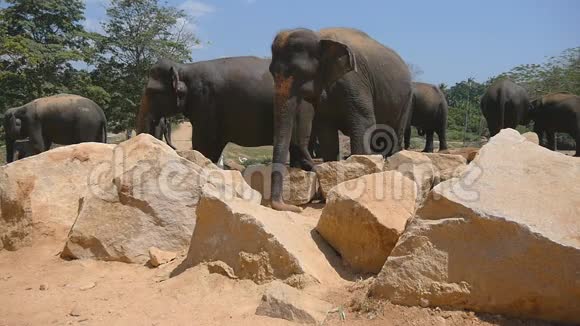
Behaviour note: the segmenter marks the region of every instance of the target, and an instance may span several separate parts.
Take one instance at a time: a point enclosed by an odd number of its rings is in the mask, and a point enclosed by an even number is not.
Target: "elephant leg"
[[[389,136],[384,134],[381,130],[376,129],[372,134],[368,132],[377,126],[376,125],[374,118],[360,118],[355,120],[354,124],[350,129],[350,137],[351,155],[370,155],[380,151],[383,146],[374,146],[382,143],[384,141],[391,141],[387,139],[383,136]]]
[[[35,124],[31,124],[30,128],[29,139],[30,141],[31,155],[35,155],[45,151],[45,146],[41,128]]]
[[[405,130],[404,135],[404,148],[405,150],[409,149],[410,145],[411,131],[411,127],[407,127]]]
[[[301,158],[302,155],[300,151],[299,146],[293,143],[291,143],[289,147],[290,163],[290,167],[297,168],[301,168],[302,156]]]
[[[575,157],[580,157],[580,127],[579,125],[576,131],[575,139],[576,143],[576,150]]]
[[[329,125],[324,125],[320,127],[318,134],[320,145],[320,152],[323,159],[326,162],[339,160],[339,145],[338,130],[335,126]]]
[[[170,122],[168,120],[166,127],[164,131],[164,135],[166,142],[172,149],[176,150],[176,147],[172,144],[171,133],[172,133],[171,126]]]
[[[426,143],[423,152],[433,152],[433,140],[434,130],[425,130],[426,138]]]
[[[444,129],[440,129],[436,131],[438,132],[437,133],[439,141],[439,151],[447,150],[448,148],[447,142],[446,139],[446,130]]]
[[[555,132],[553,131],[547,131],[547,148],[554,151],[556,148]]]
[[[46,151],[50,150],[50,149],[52,145],[52,141],[49,139],[45,138],[44,141],[44,151]]]

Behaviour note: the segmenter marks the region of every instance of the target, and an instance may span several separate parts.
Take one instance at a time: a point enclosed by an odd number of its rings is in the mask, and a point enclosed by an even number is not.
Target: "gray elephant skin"
[[[15,148],[15,141],[28,138],[27,155],[34,155],[49,149],[52,143],[67,145],[85,142],[98,142],[107,143],[107,121],[103,110],[95,103],[89,99],[77,95],[65,94],[60,94],[34,100],[22,106],[8,109],[4,115],[4,125],[6,145],[6,160],[8,164],[14,160]]]
[[[576,157],[580,157],[580,96],[569,93],[561,92],[546,95],[532,101],[532,108],[529,114],[530,119],[534,121],[534,132],[536,132],[542,144],[551,150],[555,150],[555,132],[562,132],[567,133],[576,140]],[[547,135],[547,145],[543,141],[544,135]]]
[[[273,139],[273,118],[274,82],[268,70],[271,60],[254,57],[232,57],[186,64],[180,64],[167,60],[161,60],[153,66],[143,95],[137,121],[137,133],[147,133],[154,134],[154,129],[161,118],[183,113],[192,123],[192,147],[216,163],[224,147],[229,142],[248,147],[272,145]],[[310,167],[312,160],[308,151],[308,145],[314,107],[305,102],[298,113],[292,118],[297,118],[295,141],[301,149],[294,151],[304,156],[291,161],[307,163]]]
[[[165,117],[161,117],[158,122],[155,126],[153,135],[158,139],[163,141],[164,137],[166,142],[172,149],[176,149],[174,145],[172,144],[171,135],[172,131],[171,122]]]
[[[285,204],[282,198],[282,174],[293,128],[293,117],[301,103],[309,102],[315,105],[315,125],[322,158],[326,161],[336,160],[339,154],[338,130],[351,138],[351,154],[365,154],[380,153],[387,156],[399,151],[403,144],[403,135],[410,112],[412,92],[411,77],[408,67],[397,53],[381,44],[359,30],[344,28],[328,28],[317,32],[307,29],[286,30],[277,34],[272,45],[272,60],[270,71],[275,80],[274,143],[273,159],[275,167],[272,171],[272,207],[278,210],[300,211],[298,207]]]
[[[405,149],[409,149],[411,134],[411,127],[417,127],[420,136],[426,135],[426,143],[423,152],[433,152],[433,134],[437,133],[439,140],[439,151],[447,149],[446,133],[447,127],[448,104],[442,91],[435,85],[425,83],[413,82],[413,89],[412,112],[409,126],[406,128],[404,137]]]
[[[503,79],[495,82],[487,89],[480,102],[481,111],[487,122],[488,128],[491,136],[496,135],[501,129],[508,128],[514,129],[520,124],[525,125],[529,123],[528,113],[530,109],[530,100],[526,90],[512,81],[507,79]]]

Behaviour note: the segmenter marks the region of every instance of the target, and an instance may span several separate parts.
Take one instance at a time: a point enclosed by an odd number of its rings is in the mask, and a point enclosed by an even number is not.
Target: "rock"
[[[328,194],[326,205],[323,210],[316,229],[325,240],[340,254],[344,261],[357,272],[372,273],[378,273],[381,269],[404,229],[408,219],[413,217],[415,209],[415,203],[417,195],[414,182],[397,171],[389,171],[364,176],[359,178],[344,182],[333,188]]]
[[[71,316],[75,317],[79,317],[81,316],[81,312],[79,307],[75,306],[71,311],[69,314]]]
[[[209,159],[204,156],[199,152],[195,150],[179,150],[181,151],[177,151],[177,154],[182,157],[198,165],[203,168],[212,169],[218,169],[220,168],[213,163],[212,163],[210,159]]]
[[[418,207],[424,200],[433,186],[439,182],[439,177],[436,175],[432,161],[427,156],[422,153],[413,151],[403,150],[389,157],[385,163],[385,171],[398,171],[415,182],[417,189],[416,206]]]
[[[539,139],[538,135],[534,132],[527,132],[521,135],[526,139],[526,140],[531,142],[537,145],[539,145]]]
[[[239,171],[243,173],[245,171],[246,167],[243,165],[236,162],[232,159],[229,159],[224,162],[224,168],[231,170],[235,170]]]
[[[283,319],[297,323],[322,325],[325,320],[328,313],[332,308],[331,304],[325,301],[320,300],[278,281],[274,281],[268,288],[263,296],[260,304],[256,310],[256,315],[267,316],[267,317]]]
[[[450,154],[432,153],[424,153],[431,161],[433,164],[436,177],[440,182],[442,182],[458,176],[465,170],[467,164],[467,160],[463,156],[459,155]]]
[[[48,285],[46,284],[42,284],[39,286],[39,290],[44,291],[48,290]]]
[[[222,199],[238,198],[257,203],[261,201],[261,196],[247,185],[239,172],[207,169],[203,169],[198,165],[177,155],[169,146],[147,134],[141,134],[117,146],[112,162],[95,172],[99,181],[94,183],[89,194],[83,198],[77,219],[70,233],[61,257],[69,259],[86,258],[144,264],[149,260],[149,248],[156,247],[164,251],[179,252],[188,248],[196,221],[195,209],[204,187],[211,187]]]
[[[314,197],[317,191],[317,182],[316,173],[306,171],[296,168],[287,168],[284,176],[283,189],[283,198],[286,203],[294,205],[301,205],[309,203]],[[271,177],[272,165],[253,165],[246,168],[243,174],[245,180],[250,186],[261,194],[264,200],[270,200],[271,192]]]
[[[94,282],[89,282],[84,284],[83,283],[80,287],[79,285],[79,290],[84,291],[86,291],[95,287],[96,287],[96,283]]]
[[[466,147],[462,148],[451,149],[440,151],[437,153],[444,154],[450,154],[463,156],[467,161],[467,163],[468,163],[474,160],[478,153],[479,149],[480,148],[472,147]]]
[[[221,261],[214,261],[206,264],[206,265],[208,269],[209,273],[213,273],[220,274],[229,278],[233,279],[237,279],[234,272],[232,268],[225,263]]]
[[[205,191],[197,209],[197,222],[187,257],[182,265],[181,270],[203,263],[220,261],[231,267],[237,278],[249,279],[259,284],[278,279],[298,284],[309,281],[330,283],[340,281],[337,271],[331,266],[327,257],[335,257],[330,247],[313,232],[315,220],[293,213],[276,211],[266,207],[238,199],[224,201],[213,194],[213,191]]]
[[[316,166],[315,170],[320,186],[322,194],[325,199],[330,189],[342,182],[354,179],[364,175],[382,172],[384,163],[384,158],[380,155],[353,155],[343,161],[337,161],[324,163]]]
[[[430,306],[441,306],[522,317],[573,323],[579,323],[578,304],[580,297],[578,283],[580,267],[580,191],[578,184],[580,173],[580,160],[557,153],[531,143],[513,129],[504,129],[487,143],[461,177],[440,184],[433,189],[426,202],[409,225],[390,255],[370,291],[371,296],[385,298],[396,304],[420,305],[422,300],[427,300]]]
[[[149,247],[149,258],[150,256],[149,262],[153,267],[157,267],[161,265],[165,264],[173,260],[177,257],[177,253],[173,252],[164,251],[159,249],[155,247],[151,247],[150,249]]]
[[[24,246],[33,244],[33,239],[37,241],[48,236],[64,244],[66,237],[78,214],[80,198],[84,196],[89,187],[88,177],[96,167],[110,161],[115,145],[95,143],[84,143],[56,148],[0,167],[0,235],[0,249],[16,250]]]

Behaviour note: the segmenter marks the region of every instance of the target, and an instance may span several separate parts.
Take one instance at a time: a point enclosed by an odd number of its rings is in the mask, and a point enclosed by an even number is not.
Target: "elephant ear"
[[[322,86],[326,87],[335,82],[347,73],[354,70],[356,73],[357,69],[356,58],[354,53],[348,45],[334,40],[326,39],[320,39],[321,53],[321,58],[320,60],[321,64]]]

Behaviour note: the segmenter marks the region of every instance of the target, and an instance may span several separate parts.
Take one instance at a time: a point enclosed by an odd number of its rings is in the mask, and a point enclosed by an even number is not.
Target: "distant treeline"
[[[192,49],[201,42],[190,30],[191,18],[183,11],[156,0],[111,0],[106,10],[107,18],[100,25],[99,32],[88,32],[83,25],[85,4],[84,0],[6,0],[0,12],[0,114],[10,107],[22,105],[34,99],[59,93],[73,93],[92,99],[104,109],[108,118],[109,130],[116,132],[133,128],[135,116],[150,66],[161,56],[180,62],[189,62],[193,60]],[[470,78],[453,86],[439,85],[446,95],[450,105],[449,126],[449,139],[457,141],[476,141],[486,134],[486,126],[479,109],[479,100],[487,86],[497,78],[510,78],[527,88],[532,97],[556,91],[568,91],[580,95],[580,47],[564,51],[561,55],[548,59],[545,63],[521,65],[484,83],[479,83]]]

